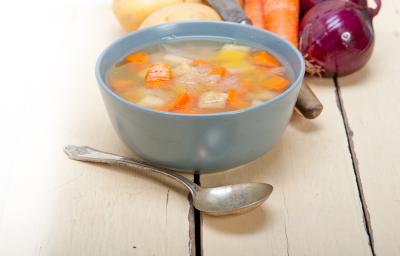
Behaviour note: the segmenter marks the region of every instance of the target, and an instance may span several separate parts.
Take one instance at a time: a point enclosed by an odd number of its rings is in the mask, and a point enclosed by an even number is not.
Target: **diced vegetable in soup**
[[[289,87],[290,83],[287,70],[274,55],[266,51],[243,45],[209,41],[182,41],[157,46],[132,53],[111,68],[108,79],[110,88],[121,97],[138,105],[156,110],[186,114],[204,114],[239,110],[258,105],[282,93]]]

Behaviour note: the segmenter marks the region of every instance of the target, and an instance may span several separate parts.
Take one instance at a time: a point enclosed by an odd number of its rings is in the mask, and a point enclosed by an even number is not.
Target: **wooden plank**
[[[400,54],[397,48],[400,44],[400,4],[398,0],[388,0],[383,2],[383,7],[380,14],[374,19],[376,42],[373,55],[366,67],[353,75],[339,79],[339,83],[349,126],[353,133],[352,139],[354,146],[356,164],[363,190],[369,215],[376,255],[400,255],[400,224],[399,220],[400,212],[400,169],[398,161],[400,157],[399,147],[400,143],[400,86],[399,82],[400,66],[399,62]]]
[[[334,84],[331,80],[314,79],[310,81],[312,87],[323,102],[325,109],[318,119],[311,121],[294,115],[289,126],[278,144],[261,158],[246,165],[227,172],[201,176],[201,184],[206,186],[255,181],[271,183],[274,187],[274,191],[270,198],[262,207],[244,215],[225,218],[217,218],[203,215],[202,228],[203,250],[205,256],[214,255],[280,255],[372,255],[363,221],[363,215],[341,116],[337,106]]]
[[[6,107],[9,127],[5,127],[8,138],[2,154],[9,162],[7,172],[2,172],[0,183],[2,197],[0,201],[0,255],[190,255],[192,248],[189,236],[189,216],[190,208],[186,191],[163,179],[127,170],[83,163],[68,160],[61,150],[65,144],[86,144],[100,149],[132,156],[117,137],[106,114],[94,76],[94,66],[97,56],[104,47],[121,34],[109,5],[69,3],[64,4],[52,2],[40,7],[36,3],[26,4],[22,10],[15,5],[1,6],[10,13],[3,13],[10,23],[16,22],[13,40],[2,59],[14,68],[5,73],[5,86],[2,92],[2,107]],[[12,19],[17,13],[20,20]]]

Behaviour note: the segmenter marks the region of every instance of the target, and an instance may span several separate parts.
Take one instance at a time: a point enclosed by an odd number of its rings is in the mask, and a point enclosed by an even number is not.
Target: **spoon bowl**
[[[263,183],[245,183],[241,184],[237,184],[208,188],[202,188],[194,193],[193,200],[193,204],[196,209],[209,214],[218,216],[225,215],[243,213],[249,211],[257,207],[267,200],[273,189],[271,185]]]
[[[193,182],[185,177],[169,169],[155,167],[143,162],[114,154],[108,153],[85,146],[79,146],[69,145],[64,148],[64,151],[70,159],[89,162],[104,163],[112,165],[121,166],[159,173],[171,178],[181,183],[188,189],[192,196],[193,202],[193,206],[197,209],[208,214],[217,216],[243,213],[253,209],[262,204],[269,196],[272,192],[273,188],[271,185],[263,183],[247,183],[230,185],[208,188],[203,188]]]

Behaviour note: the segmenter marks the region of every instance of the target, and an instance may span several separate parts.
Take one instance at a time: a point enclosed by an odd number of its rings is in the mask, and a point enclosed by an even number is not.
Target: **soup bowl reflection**
[[[199,21],[194,22],[169,23],[131,33],[112,43],[100,56],[96,65],[96,76],[108,114],[115,129],[121,139],[128,147],[145,160],[155,165],[167,167],[189,172],[208,172],[228,169],[245,163],[255,159],[262,155],[276,143],[284,131],[290,119],[304,75],[304,62],[300,53],[289,43],[267,31],[244,25],[226,22],[211,22]],[[277,56],[288,69],[292,83],[286,91],[274,98],[259,105],[245,109],[236,111],[210,114],[182,114],[162,112],[145,108],[127,101],[111,91],[107,84],[107,73],[113,65],[131,52],[145,48],[156,43],[160,43],[171,40],[197,40],[195,39],[229,40],[266,50]]]

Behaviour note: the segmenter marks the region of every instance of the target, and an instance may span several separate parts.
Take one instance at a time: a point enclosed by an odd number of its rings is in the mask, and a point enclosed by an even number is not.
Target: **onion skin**
[[[363,67],[367,62],[372,54],[374,43],[374,32],[372,24],[372,17],[370,9],[366,8],[344,0],[330,0],[319,4],[310,9],[303,18],[300,25],[300,39],[299,48],[305,58],[307,67],[307,72],[312,75],[327,76],[325,77],[341,76],[353,73]]]
[[[301,0],[300,2],[301,16],[304,16],[307,12],[309,10],[316,5],[323,2],[330,1],[328,0]],[[367,0],[346,0],[352,2],[359,5],[363,7],[367,7]]]

